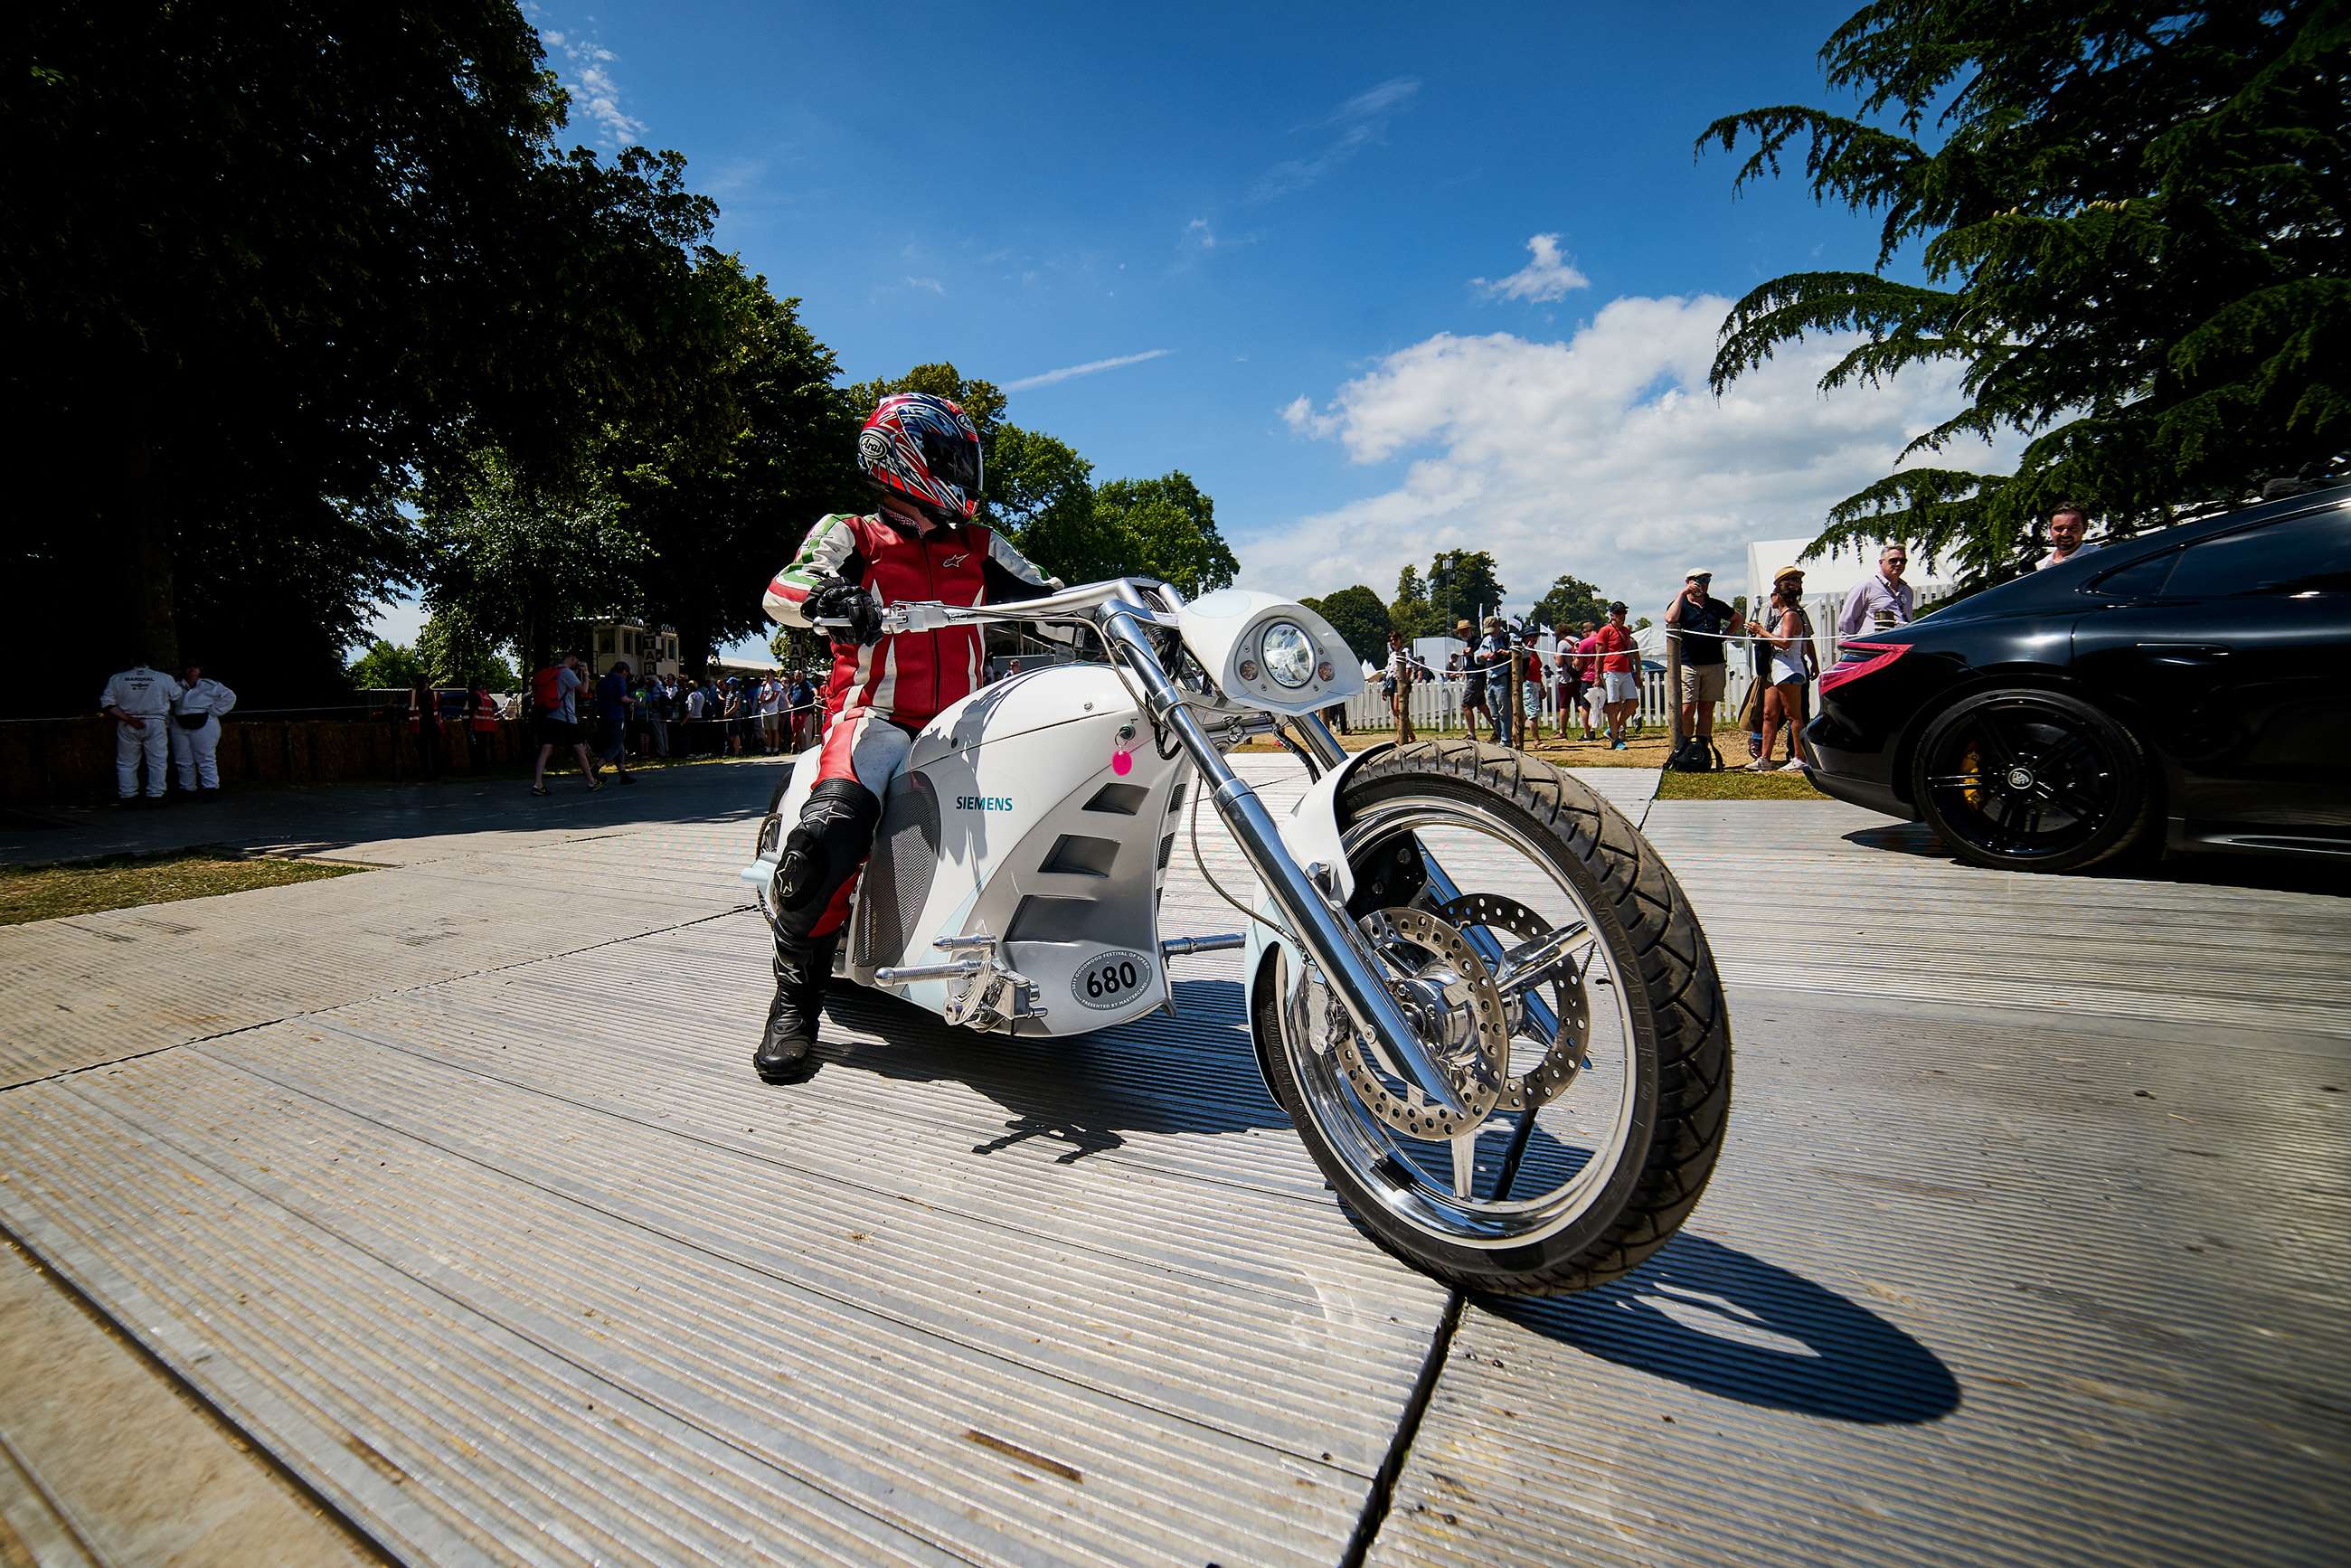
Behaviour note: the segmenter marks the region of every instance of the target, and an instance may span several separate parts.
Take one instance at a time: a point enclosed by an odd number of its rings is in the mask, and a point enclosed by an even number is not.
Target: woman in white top
[[[1400,633],[1392,631],[1389,635],[1389,655],[1386,674],[1392,708],[1396,726],[1395,738],[1398,745],[1410,743],[1417,739],[1410,716],[1410,692],[1415,677],[1412,657]]]
[[[1809,618],[1802,607],[1803,575],[1800,569],[1789,566],[1776,575],[1769,609],[1761,619],[1760,632],[1769,651],[1769,687],[1764,694],[1761,755],[1750,767],[1750,771],[1772,771],[1771,759],[1777,737],[1783,725],[1790,730],[1792,752],[1801,747],[1801,730],[1814,652]],[[1805,765],[1792,757],[1781,771],[1802,771]]]

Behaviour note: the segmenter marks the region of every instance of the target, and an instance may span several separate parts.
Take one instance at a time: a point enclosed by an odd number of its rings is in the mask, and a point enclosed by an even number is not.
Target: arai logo
[[[990,811],[1008,811],[1014,809],[1014,804],[1008,797],[963,795],[956,797],[956,803],[957,810]]]

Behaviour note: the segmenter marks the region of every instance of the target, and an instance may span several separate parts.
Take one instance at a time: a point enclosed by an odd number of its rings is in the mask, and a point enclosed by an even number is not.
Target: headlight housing
[[[1261,661],[1269,675],[1280,686],[1293,691],[1307,686],[1313,680],[1319,653],[1311,635],[1293,621],[1280,620],[1269,623],[1259,641]]]

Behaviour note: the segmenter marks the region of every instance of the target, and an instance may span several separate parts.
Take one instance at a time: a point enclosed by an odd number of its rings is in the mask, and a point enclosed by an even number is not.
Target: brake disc
[[[1458,930],[1425,909],[1392,908],[1371,912],[1359,922],[1366,936],[1400,973],[1388,977],[1389,988],[1466,1110],[1458,1116],[1427,1101],[1416,1085],[1396,1090],[1365,1055],[1363,1038],[1332,998],[1324,998],[1325,1034],[1358,1097],[1378,1120],[1411,1137],[1445,1140],[1478,1127],[1499,1102],[1509,1066],[1506,1009],[1488,967]]]
[[[1541,1106],[1565,1091],[1583,1066],[1590,1032],[1590,1000],[1573,957],[1562,957],[1541,984],[1551,991],[1552,1013],[1556,1020],[1541,1060],[1523,1075],[1508,1076],[1507,1059],[1498,1103],[1513,1112]],[[1523,943],[1547,935],[1552,927],[1535,910],[1499,894],[1467,894],[1435,907],[1435,915],[1452,927],[1482,926]],[[1526,1008],[1515,996],[1505,1000],[1506,1026],[1513,1039],[1527,1029]]]

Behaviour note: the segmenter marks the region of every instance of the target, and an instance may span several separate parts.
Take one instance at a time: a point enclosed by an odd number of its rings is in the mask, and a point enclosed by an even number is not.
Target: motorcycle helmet
[[[872,484],[902,496],[943,524],[958,526],[975,516],[981,494],[982,463],[979,437],[975,424],[958,405],[934,393],[904,392],[884,397],[865,423],[859,438],[858,464]]]

